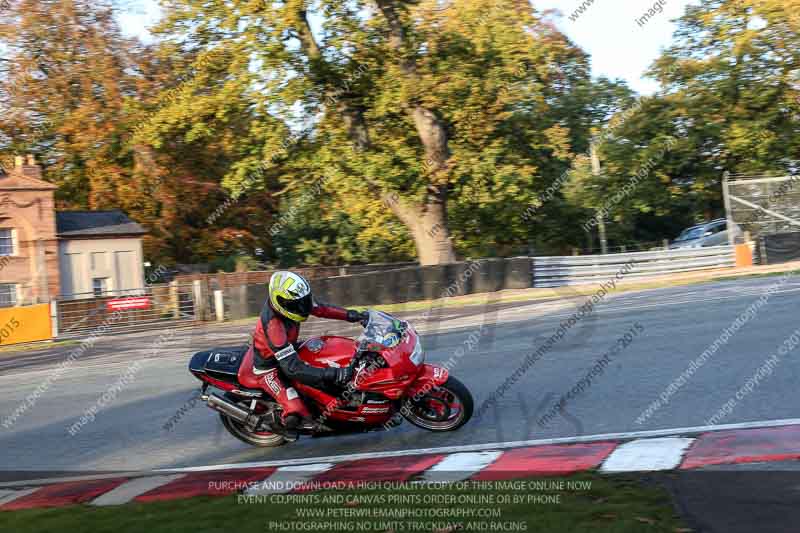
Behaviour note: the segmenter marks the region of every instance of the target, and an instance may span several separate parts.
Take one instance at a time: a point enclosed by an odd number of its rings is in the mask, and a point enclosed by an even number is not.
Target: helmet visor
[[[288,299],[278,296],[277,300],[280,306],[284,308],[288,312],[307,318],[311,311],[313,303],[312,300],[312,296],[310,293],[303,297],[298,299]]]

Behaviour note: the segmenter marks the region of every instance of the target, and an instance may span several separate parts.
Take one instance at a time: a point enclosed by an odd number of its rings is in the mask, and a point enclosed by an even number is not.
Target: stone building
[[[56,233],[54,194],[56,186],[41,179],[41,170],[30,155],[26,160],[17,156],[14,169],[9,169],[0,176],[0,307],[47,302],[60,294],[58,244]]]
[[[56,186],[41,179],[41,170],[31,155],[26,158],[17,157],[13,168],[3,170],[0,174],[0,308],[49,302],[55,299],[89,298],[97,296],[124,295],[145,287],[141,238],[146,231],[120,211],[56,212],[54,198]]]
[[[139,294],[145,285],[142,237],[145,232],[141,226],[127,217],[122,211],[60,211],[56,213],[56,225],[59,250],[61,297],[78,298],[88,298],[104,296],[120,296],[128,294]]]

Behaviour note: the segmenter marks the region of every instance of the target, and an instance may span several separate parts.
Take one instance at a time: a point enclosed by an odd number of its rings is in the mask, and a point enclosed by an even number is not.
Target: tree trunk
[[[419,209],[413,221],[407,222],[415,241],[420,262],[423,266],[457,261],[448,226],[447,215],[447,190],[449,179],[448,161],[450,156],[446,131],[444,125],[433,112],[418,105],[411,114],[426,152],[426,161],[422,171],[431,173],[427,178],[430,182],[425,202]]]
[[[406,208],[412,216],[401,216],[396,212],[400,218],[410,229],[416,245],[420,263],[424,265],[429,265],[453,262],[456,258],[447,223],[447,191],[449,180],[449,164],[450,154],[446,126],[433,110],[413,101],[404,103],[415,125],[421,142],[424,147],[426,160],[423,165],[424,179],[428,179],[428,193],[423,205]],[[401,69],[408,82],[412,85],[418,82],[417,66],[406,31],[397,9],[399,2],[395,0],[377,0],[376,2],[386,21],[389,29],[389,44],[398,55]]]
[[[457,261],[447,225],[445,209],[445,203],[435,200],[423,206],[420,221],[412,231],[418,253],[420,264],[424,266],[451,263]]]
[[[455,255],[449,230],[447,226],[446,203],[446,194],[438,190],[430,190],[423,205],[409,205],[401,201],[397,195],[388,195],[384,197],[384,202],[403,223],[409,230],[414,240],[420,264],[424,266],[450,263],[457,260]]]
[[[384,201],[409,230],[414,240],[419,260],[422,265],[431,265],[455,262],[456,257],[447,223],[447,192],[449,177],[448,162],[450,155],[445,125],[433,111],[417,104],[406,104],[406,108],[415,124],[420,139],[424,147],[426,160],[423,166],[424,177],[428,182],[426,198],[421,205],[409,205],[401,203],[396,193],[383,194]],[[325,76],[320,74],[318,83],[336,106],[338,111],[344,119],[349,135],[358,151],[367,151],[371,146],[369,130],[362,110],[355,107],[346,98],[342,98],[325,83]],[[412,56],[403,56],[403,50],[408,44],[406,34],[396,8],[396,0],[378,0],[378,6],[386,18],[390,31],[389,45],[399,54],[403,74],[412,81],[417,78],[415,61]],[[313,35],[305,9],[301,7],[296,13],[298,20],[298,29],[302,48],[315,66],[324,72],[325,59]]]

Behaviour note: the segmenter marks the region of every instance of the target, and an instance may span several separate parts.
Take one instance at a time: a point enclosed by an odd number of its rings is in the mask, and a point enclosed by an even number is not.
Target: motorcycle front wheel
[[[438,432],[454,431],[458,429],[469,421],[473,413],[473,398],[467,387],[451,375],[445,383],[434,388],[424,395],[416,400],[409,399],[405,401],[401,411],[404,417],[411,423],[426,430]]]

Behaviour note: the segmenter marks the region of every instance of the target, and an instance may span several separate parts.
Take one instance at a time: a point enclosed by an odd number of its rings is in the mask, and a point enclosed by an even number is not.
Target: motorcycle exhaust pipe
[[[249,423],[252,419],[252,414],[248,411],[242,408],[222,397],[213,393],[208,396],[207,405],[212,409],[228,416],[242,423]]]

